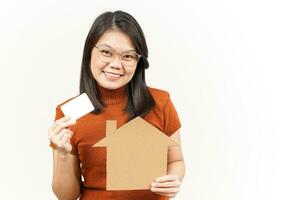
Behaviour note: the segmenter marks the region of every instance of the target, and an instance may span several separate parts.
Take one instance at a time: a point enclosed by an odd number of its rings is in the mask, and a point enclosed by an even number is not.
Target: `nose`
[[[121,69],[122,68],[122,64],[120,56],[115,56],[113,60],[111,60],[113,61],[109,63],[109,66],[116,69]]]

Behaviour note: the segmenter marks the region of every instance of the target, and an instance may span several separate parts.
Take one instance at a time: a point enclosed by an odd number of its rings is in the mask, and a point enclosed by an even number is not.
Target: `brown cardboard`
[[[117,125],[116,120],[107,120],[106,123],[106,136],[107,136],[115,132],[117,128]]]
[[[116,129],[116,121],[111,120],[107,121],[107,136],[96,143],[93,147],[107,147],[107,190],[127,190],[150,189],[150,185],[154,180],[156,178],[167,174],[167,160],[168,146],[176,146],[178,144],[158,129],[140,117],[136,117],[118,129]]]

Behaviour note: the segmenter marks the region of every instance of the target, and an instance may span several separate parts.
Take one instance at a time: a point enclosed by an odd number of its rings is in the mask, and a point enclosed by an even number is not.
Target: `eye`
[[[128,55],[130,54],[126,55],[123,57],[133,59],[135,57],[132,55]]]
[[[99,51],[101,52],[101,54],[105,56],[110,56],[113,54],[108,50],[103,49]]]
[[[122,56],[124,57],[123,58],[126,60],[136,60],[136,55],[134,54],[126,54]]]

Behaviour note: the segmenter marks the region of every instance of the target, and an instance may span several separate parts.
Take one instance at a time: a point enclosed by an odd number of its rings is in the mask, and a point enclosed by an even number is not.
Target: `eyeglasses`
[[[104,45],[99,45],[101,46],[95,46],[96,49],[97,47],[97,57],[102,61],[106,63],[110,63],[113,62],[117,55],[120,59],[123,66],[128,67],[135,67],[137,64],[141,56],[141,55],[133,51],[127,51],[119,53],[117,52],[113,49]]]

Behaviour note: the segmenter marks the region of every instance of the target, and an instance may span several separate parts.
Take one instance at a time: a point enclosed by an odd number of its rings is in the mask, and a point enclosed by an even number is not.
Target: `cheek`
[[[128,79],[132,79],[132,78],[134,75],[135,74],[135,70],[131,70],[126,72],[126,76]]]
[[[108,63],[103,63],[100,61],[99,60],[94,53],[93,55],[92,53],[91,62],[91,68],[92,72],[96,73],[100,71],[102,71],[102,70],[107,64]]]
[[[99,76],[99,73],[103,71],[103,69],[107,66],[106,62],[105,64],[98,62],[91,62],[91,70],[93,74],[98,74]]]

